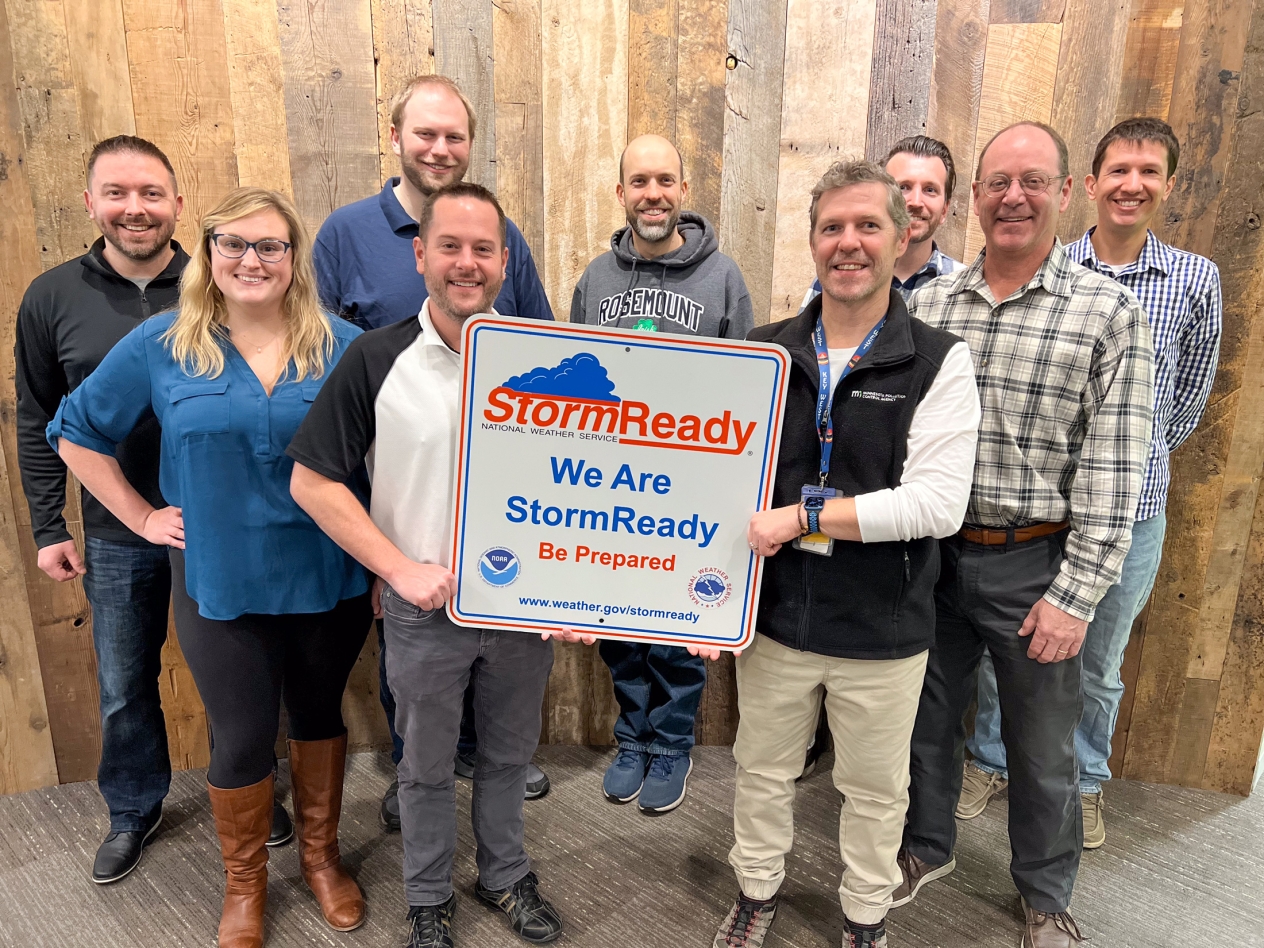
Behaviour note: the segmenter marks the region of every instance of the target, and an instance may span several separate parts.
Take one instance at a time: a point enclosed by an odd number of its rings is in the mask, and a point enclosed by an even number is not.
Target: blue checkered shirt
[[[1091,243],[1092,227],[1080,240],[1066,247],[1067,255],[1074,261],[1121,283],[1135,294],[1149,318],[1155,355],[1154,378],[1154,429],[1136,519],[1146,520],[1164,511],[1170,479],[1169,456],[1196,428],[1205,409],[1215,376],[1222,330],[1222,299],[1218,267],[1202,255],[1175,249],[1150,233],[1137,261],[1117,268],[1099,260]]]
[[[932,241],[932,252],[928,261],[905,282],[892,275],[892,287],[898,291],[907,304],[913,291],[939,276],[951,273],[962,268],[964,264],[945,254]],[[799,313],[817,296],[822,292],[819,280],[815,280],[801,303]]]

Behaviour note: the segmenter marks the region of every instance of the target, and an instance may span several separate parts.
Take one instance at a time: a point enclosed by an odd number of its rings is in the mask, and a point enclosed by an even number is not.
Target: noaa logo
[[[695,604],[704,608],[716,608],[725,604],[731,596],[732,586],[727,573],[715,568],[708,568],[695,573],[688,583],[689,596]]]
[[[516,554],[506,548],[492,548],[483,553],[478,563],[479,572],[484,581],[493,586],[501,587],[510,585],[517,579],[520,571],[520,564]]]

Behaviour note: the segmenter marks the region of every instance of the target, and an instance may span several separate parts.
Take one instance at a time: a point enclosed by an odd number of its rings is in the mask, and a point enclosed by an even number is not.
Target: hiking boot
[[[862,926],[844,917],[842,948],[887,948],[887,940],[884,921],[871,926]]]
[[[1083,827],[1083,849],[1088,850],[1093,850],[1101,847],[1105,843],[1106,835],[1104,820],[1102,791],[1091,794],[1081,794]]]
[[[544,943],[554,941],[563,932],[563,923],[555,908],[539,894],[537,877],[534,872],[530,872],[509,888],[501,890],[491,890],[484,887],[480,879],[476,883],[475,891],[478,898],[493,908],[497,908],[506,914],[513,929],[521,938],[533,943]]]
[[[1021,905],[1025,918],[1025,930],[1020,948],[1077,948],[1085,939],[1069,912],[1049,913],[1040,912],[1031,907],[1020,897]]]
[[[615,803],[627,803],[636,798],[642,789],[650,759],[650,754],[621,747],[614,759],[607,769],[603,781],[603,791],[607,799]]]
[[[983,770],[971,761],[965,764],[961,793],[954,813],[958,819],[965,820],[973,819],[981,815],[992,797],[1007,787],[1009,781],[1000,775]]]
[[[637,805],[641,812],[648,815],[661,815],[677,808],[683,801],[686,794],[687,780],[693,765],[689,755],[674,755],[654,754],[651,759]]]
[[[776,914],[777,902],[775,897],[766,901],[750,900],[740,891],[737,899],[719,928],[713,942],[713,948],[761,948]]]
[[[903,880],[892,896],[893,900],[891,907],[897,907],[910,903],[925,884],[950,874],[955,868],[955,858],[940,866],[931,866],[902,848],[897,855],[897,863],[901,871]]]
[[[456,903],[456,897],[454,892],[444,903],[431,906],[411,906],[407,917],[410,925],[410,933],[406,948],[455,948],[451,932]]]

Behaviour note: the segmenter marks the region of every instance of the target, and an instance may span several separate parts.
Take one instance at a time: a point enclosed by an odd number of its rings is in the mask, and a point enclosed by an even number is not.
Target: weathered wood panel
[[[866,155],[872,161],[883,162],[890,148],[903,137],[926,133],[935,46],[936,0],[877,0],[876,29],[873,46],[867,132]]]
[[[1116,108],[1116,121],[1136,116],[1149,116],[1167,120],[1179,46],[1185,0],[1133,0],[1124,50],[1120,58],[1123,68],[1119,96]]]
[[[629,140],[643,134],[658,134],[675,142],[677,129],[678,42],[678,0],[629,0],[627,136]]]
[[[724,149],[726,60],[727,54],[728,0],[691,0],[678,11],[677,71],[675,141],[684,161],[691,192],[685,206],[708,218],[717,228],[721,217]]]
[[[6,250],[6,265],[0,269],[0,416],[4,421],[0,442],[0,600],[5,604],[0,617],[0,795],[57,783],[59,778],[32,614],[26,585],[28,569],[20,536],[30,530],[15,514],[27,506],[17,472],[14,419],[13,352],[15,316],[27,283],[40,272],[34,210],[27,178],[16,89],[12,82],[13,68],[7,11],[0,5],[0,132],[0,246]]]
[[[825,5],[807,0],[789,0],[787,16],[785,66],[770,321],[793,316],[816,273],[808,243],[810,191],[831,163],[845,156],[864,156],[876,7],[868,0],[839,0]]]
[[[975,143],[969,164],[972,173],[984,148],[995,133],[1018,121],[1033,120],[1048,123],[1050,119],[1062,31],[1061,23],[1024,23],[989,26],[988,32]],[[964,260],[972,261],[983,245],[983,237],[976,216],[972,215],[967,223]]]
[[[750,292],[756,323],[764,323],[771,310],[774,242],[776,227],[778,190],[778,164],[786,38],[787,4],[784,0],[731,0],[729,7],[726,100],[720,222],[720,248],[738,263]]]
[[[500,0],[493,10],[495,69],[497,193],[508,216],[519,226],[530,248],[541,278],[545,279],[544,235],[545,227],[544,198],[544,148],[541,31],[539,0]]]
[[[1115,52],[1125,44],[1130,0],[1066,0],[1059,61],[1055,84],[1050,123],[1068,143],[1070,170],[1074,184],[1071,204],[1059,223],[1059,233],[1064,241],[1077,240],[1096,219],[1096,212],[1083,187],[1084,178],[1091,170],[1092,157],[1097,143],[1114,123],[1114,107],[1122,72],[1122,61]]]
[[[434,74],[434,55],[430,0],[373,0],[371,9],[374,53],[376,65],[375,78],[377,105],[381,184],[398,173],[399,165],[390,143],[390,103],[395,94],[414,76]]]
[[[466,179],[496,191],[496,145],[495,98],[493,84],[493,56],[494,50],[492,0],[433,0],[435,70],[456,80],[471,103],[478,118],[478,128],[471,151],[470,164]]]
[[[943,251],[959,259],[964,259],[967,222],[973,214],[969,182],[973,179],[976,129],[978,121],[987,38],[988,0],[937,0],[935,50],[927,120],[928,134],[946,143],[956,163],[958,184],[952,199],[949,217],[937,232],[936,241]]]
[[[69,45],[71,70],[79,104],[80,128],[85,154],[99,141],[119,134],[134,134],[135,128],[125,31],[121,0],[63,0]]]
[[[990,23],[997,24],[1040,23],[1055,23],[1062,22],[1065,9],[1069,0],[992,0],[989,11]]]
[[[612,192],[618,175],[618,159],[627,142],[628,0],[595,0],[578,6],[556,0],[541,2],[544,127],[549,130],[544,146],[544,184],[545,218],[549,223],[544,242],[546,290],[556,315],[568,314],[574,286],[590,260],[606,250],[611,233],[624,223],[623,213]],[[576,113],[587,116],[583,123],[570,120]]]
[[[380,186],[376,83],[374,78],[372,30],[368,0],[278,0],[280,42],[285,78],[285,106],[295,201],[306,222],[315,230],[332,210],[376,192]]]
[[[231,108],[234,126],[234,148],[240,185],[261,187],[279,191],[293,198],[289,160],[288,133],[284,103],[284,80],[276,9],[272,3],[262,3],[257,0],[223,0]]]

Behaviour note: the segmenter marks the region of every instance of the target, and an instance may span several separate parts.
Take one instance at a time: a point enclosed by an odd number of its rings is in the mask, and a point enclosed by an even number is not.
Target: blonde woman
[[[366,573],[319,529],[290,497],[291,462],[284,451],[332,367],[359,330],[323,312],[318,301],[308,233],[290,200],[275,192],[243,187],[229,194],[205,218],[182,279],[178,310],[149,318],[121,340],[86,381],[64,402],[48,428],[48,440],[88,490],[137,535],[170,548],[174,609],[179,640],[210,718],[213,740],[208,786],[228,880],[218,940],[221,948],[258,948],[263,942],[267,852],[273,797],[272,753],[282,695],[288,711],[292,781],[303,872],[329,924],[340,932],[357,928],[365,917],[364,895],[341,867],[337,839],[346,746],[340,699],[372,620]],[[169,506],[154,509],[125,478],[115,458],[116,446],[152,411],[162,426],[160,489]]]

